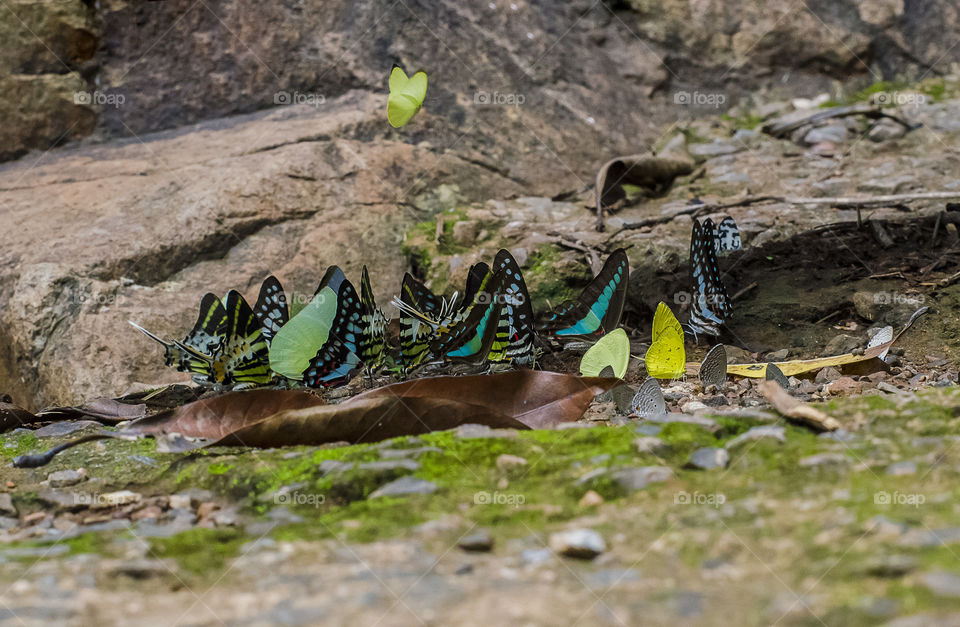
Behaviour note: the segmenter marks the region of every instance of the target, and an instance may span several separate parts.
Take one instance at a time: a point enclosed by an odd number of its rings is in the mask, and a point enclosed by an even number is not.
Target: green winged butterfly
[[[289,379],[302,382],[309,387],[333,387],[345,384],[363,365],[361,345],[373,350],[373,342],[367,343],[363,336],[369,331],[364,322],[365,310],[360,296],[339,267],[330,265],[310,302],[281,328],[273,338],[270,350],[270,366],[277,373]]]
[[[394,65],[389,78],[389,90],[387,114],[389,123],[396,128],[404,126],[419,111],[425,98],[427,87],[427,76],[423,71],[419,71],[412,76],[408,78],[404,70],[397,65]]]

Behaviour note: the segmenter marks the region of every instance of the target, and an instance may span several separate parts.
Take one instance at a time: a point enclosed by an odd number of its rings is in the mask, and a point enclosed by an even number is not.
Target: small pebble
[[[555,553],[568,557],[590,560],[605,552],[607,547],[601,535],[590,529],[575,529],[551,534],[549,542],[550,548]]]

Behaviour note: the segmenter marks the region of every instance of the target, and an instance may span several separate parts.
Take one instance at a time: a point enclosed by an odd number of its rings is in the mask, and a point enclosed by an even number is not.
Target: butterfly
[[[425,98],[427,87],[427,75],[421,71],[408,78],[403,69],[394,64],[389,79],[389,90],[387,114],[389,123],[396,128],[403,127],[419,111]]]
[[[685,373],[685,357],[683,329],[672,312],[666,304],[660,301],[654,316],[652,330],[652,342],[645,355],[645,362],[648,375],[657,379],[676,379],[682,377]]]
[[[598,337],[613,330],[618,326],[623,310],[628,286],[629,272],[628,258],[624,249],[617,249],[607,259],[598,275],[587,285],[576,300],[563,303],[540,327],[559,339],[585,339]]]
[[[382,310],[376,305],[366,266],[364,264],[361,275],[361,295],[362,323],[363,331],[360,336],[359,347],[359,355],[367,372],[371,373],[382,364],[385,356],[385,333],[387,320]]]
[[[489,270],[477,287],[474,298],[453,316],[452,323],[442,325],[437,328],[437,337],[431,344],[430,350],[437,359],[478,365],[485,361],[497,335],[499,327],[499,318],[503,299],[497,297],[503,288],[506,276],[505,271],[493,272]]]
[[[208,358],[196,359],[196,353],[208,357],[221,351],[227,340],[227,314],[222,302],[215,294],[208,293],[202,298],[198,317],[191,331],[180,341],[168,341],[157,336],[131,321],[128,323],[148,337],[164,346],[165,350],[165,364],[170,367],[175,365],[178,371],[194,374],[194,380],[199,383],[206,383],[212,375]]]
[[[518,263],[509,251],[502,249],[497,253],[494,262],[494,272],[502,275],[502,287],[495,297],[501,302],[495,338],[486,358],[492,363],[506,363],[523,367],[533,367],[535,360],[535,333],[533,325],[533,313],[530,298]],[[472,286],[468,285],[468,293]]]
[[[791,386],[789,380],[775,363],[768,363],[765,370],[765,379],[769,381],[775,381],[783,388],[789,390]]]
[[[281,328],[273,338],[270,350],[270,367],[278,374],[295,381],[301,381],[309,387],[333,387],[345,384],[363,365],[361,345],[365,331],[364,318],[365,312],[360,296],[339,267],[330,265],[310,302]]]
[[[269,343],[263,333],[263,327],[253,310],[241,294],[233,289],[227,293],[224,306],[227,314],[226,342],[222,350],[210,356],[210,365],[213,383],[226,386],[235,385],[242,387],[266,384],[272,380],[273,375],[269,365]]]
[[[726,216],[716,227],[715,241],[717,254],[739,250],[742,248],[740,232],[737,224],[731,216]]]
[[[695,337],[699,334],[719,335],[719,328],[732,309],[725,287],[720,277],[719,267],[716,254],[718,246],[714,223],[708,218],[701,221],[694,221],[690,247],[690,264],[693,287],[692,308],[687,325]]]
[[[262,283],[258,298],[254,306],[254,312],[262,327],[262,331],[265,339],[269,343],[277,332],[289,319],[289,309],[286,296],[280,283],[276,277],[271,275],[266,278]]]
[[[723,344],[717,344],[709,350],[699,368],[698,377],[705,388],[710,385],[721,387],[726,383],[727,371],[727,357],[725,348]]]
[[[633,413],[641,417],[651,417],[665,415],[667,412],[666,404],[658,380],[653,377],[649,377],[639,387],[631,402],[631,408]]]
[[[599,376],[602,371],[607,368],[611,369],[611,376],[623,378],[628,367],[630,355],[630,343],[625,331],[620,327],[602,337],[586,351],[581,359],[580,372],[582,376]]]
[[[434,329],[418,316],[407,313],[407,309],[411,308],[437,321],[446,316],[447,301],[436,295],[422,283],[406,272],[401,285],[401,294],[394,298],[393,304],[400,312],[399,322],[400,328],[399,337],[400,351],[398,361],[404,373],[422,363],[429,355],[429,344],[434,335]]]

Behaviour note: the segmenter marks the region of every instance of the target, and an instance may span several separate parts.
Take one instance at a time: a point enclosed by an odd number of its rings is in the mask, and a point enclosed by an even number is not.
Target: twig
[[[823,121],[829,119],[859,115],[874,119],[885,118],[893,120],[909,131],[919,128],[920,125],[912,124],[900,117],[885,112],[876,106],[864,103],[854,104],[855,105],[834,107],[818,110],[808,115],[797,117],[793,114],[776,118],[762,127],[763,132],[774,137],[785,137],[797,129],[809,124]]]
[[[836,310],[820,319],[813,324],[817,325],[821,324],[834,317],[841,313],[841,310]]]
[[[793,397],[775,381],[764,381],[759,384],[759,389],[762,394],[773,406],[776,411],[788,419],[817,431],[836,431],[841,425],[836,419],[817,409]]]
[[[758,282],[753,282],[747,286],[737,292],[732,296],[730,300],[734,301],[738,299],[743,295],[758,286]]]

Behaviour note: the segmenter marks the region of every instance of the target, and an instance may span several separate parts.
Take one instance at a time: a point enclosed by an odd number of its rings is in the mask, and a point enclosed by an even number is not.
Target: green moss
[[[575,299],[584,285],[592,279],[592,273],[587,265],[579,264],[580,273],[558,272],[557,268],[563,258],[563,251],[558,246],[550,244],[542,246],[530,254],[524,270],[524,278],[531,297],[534,312],[546,311],[568,300]]]
[[[764,120],[762,116],[756,115],[749,112],[744,112],[736,116],[732,116],[728,113],[721,114],[721,118],[729,122],[737,129],[746,129],[751,130],[756,128],[762,124]]]
[[[38,451],[40,447],[38,438],[31,433],[20,433],[13,435],[6,435],[0,436],[0,459],[9,461],[18,456],[30,453],[34,453]]]
[[[165,538],[155,538],[150,540],[150,553],[157,558],[167,558],[175,560],[184,571],[196,575],[218,576],[227,566],[227,560],[238,555],[241,546],[250,540],[238,529],[212,529],[196,528]]]

